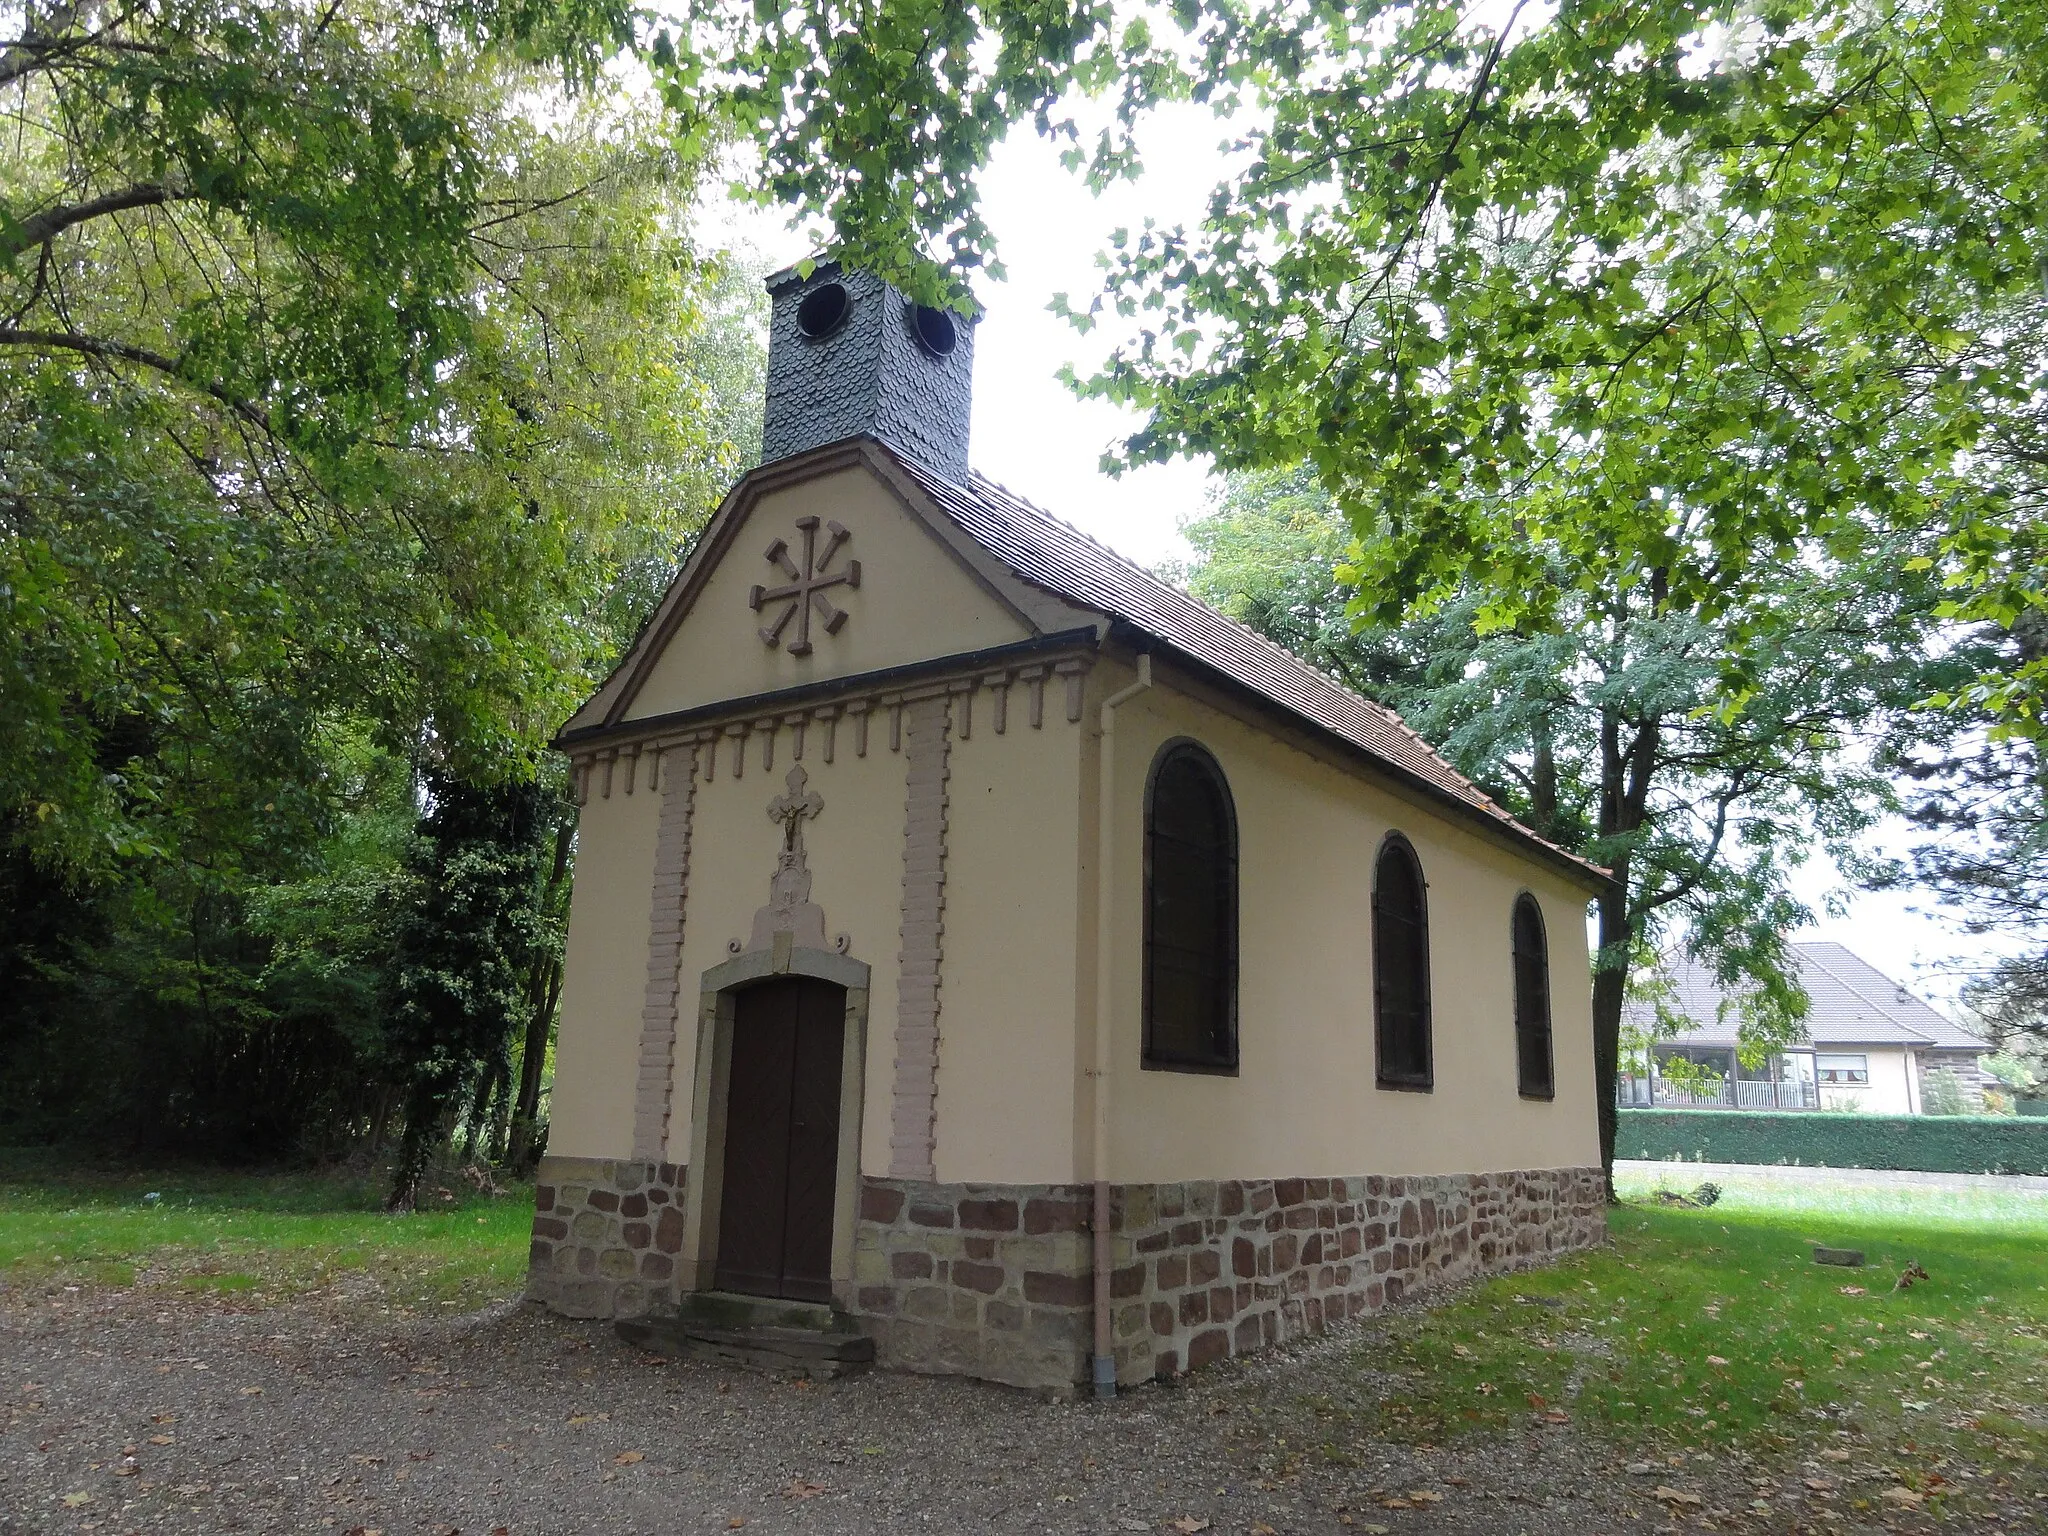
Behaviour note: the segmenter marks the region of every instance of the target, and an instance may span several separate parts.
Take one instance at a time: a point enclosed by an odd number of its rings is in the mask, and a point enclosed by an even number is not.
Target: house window
[[[1406,839],[1395,833],[1383,845],[1375,870],[1372,919],[1377,1076],[1380,1086],[1429,1090],[1433,1080],[1427,928],[1424,881],[1417,857]]]
[[[1525,892],[1517,898],[1512,912],[1511,941],[1514,982],[1514,1013],[1519,1091],[1524,1097],[1547,1099],[1554,1097],[1550,995],[1546,937],[1540,907],[1533,896]]]
[[[1867,1054],[1817,1054],[1816,1059],[1818,1082],[1825,1086],[1867,1086],[1870,1080]]]
[[[1234,1073],[1238,1064],[1237,1015],[1237,830],[1229,788],[1215,759],[1197,744],[1170,742],[1154,763],[1146,799],[1144,973],[1144,1065],[1155,1068]]]

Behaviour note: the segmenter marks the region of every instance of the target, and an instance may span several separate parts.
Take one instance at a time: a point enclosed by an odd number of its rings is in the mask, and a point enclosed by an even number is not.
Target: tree
[[[12,137],[0,180],[0,887],[11,917],[0,969],[34,983],[7,996],[6,1096],[42,1136],[112,1126],[137,1139],[236,1156],[322,1149],[362,1133],[396,1075],[381,1009],[420,773],[431,769],[483,793],[542,774],[539,745],[623,648],[746,450],[727,429],[759,386],[758,296],[749,273],[696,247],[687,220],[703,169],[651,114],[594,76],[611,36],[601,7],[202,4],[164,10],[65,5],[31,14],[4,48]]]
[[[431,802],[415,846],[411,901],[398,929],[389,1008],[394,1062],[405,1088],[405,1128],[388,1203],[392,1209],[410,1210],[431,1156],[450,1128],[449,1120],[481,1072],[502,1064],[514,1031],[531,1011],[529,976],[546,942],[542,851],[552,840],[544,788],[518,780],[484,788],[437,773],[424,786]]]
[[[1937,892],[1970,933],[1994,936],[2015,948],[1966,982],[1964,997],[1996,1040],[2011,1050],[2048,1048],[2048,766],[2040,739],[2018,730],[2001,730],[1969,715],[1948,715],[1946,732],[1927,732],[1922,740],[1895,744],[1884,760],[1909,786],[1907,809],[1911,821],[1927,835],[1906,863],[1884,872],[1880,883],[1896,888],[1910,884]],[[2017,622],[2005,643],[2017,655],[1981,675],[2023,678],[2048,655],[2048,614],[2028,610]]]
[[[1497,31],[1447,4],[1253,6],[1231,13],[1197,39],[1220,109],[1256,109],[1198,230],[1144,230],[1112,252],[1104,294],[1076,317],[1085,325],[1108,309],[1144,326],[1084,388],[1147,413],[1123,461],[1205,452],[1229,470],[1306,464],[1351,525],[1352,618],[1384,626],[1467,602],[1481,634],[1579,636],[1602,675],[1636,680],[1600,704],[1595,855],[1633,886],[1661,768],[1699,763],[1709,726],[1788,745],[1854,720],[1863,647],[1896,645],[1870,611],[1938,573],[1952,617],[2011,617],[2040,602],[2042,282],[2048,256],[2048,167],[2033,151],[2048,81],[2043,11],[1948,3],[1867,11],[1802,5],[1638,7],[1570,0],[1539,23],[1515,8]],[[1603,1092],[1612,1079],[1627,957],[1641,933],[1621,895],[1603,901],[1596,1015]],[[1787,777],[1759,761],[1696,806],[1711,829],[1758,783],[1800,797],[1829,788],[1816,774],[1834,743]],[[2028,673],[1990,673],[1938,693],[2003,708],[2024,724]],[[1667,687],[1636,662],[1672,653],[1689,659]],[[1806,624],[1798,606],[1847,615],[1844,634]]]
[[[1110,309],[1145,326],[1086,387],[1148,413],[1124,458],[1210,452],[1228,469],[1309,463],[1364,539],[1358,571],[1366,610],[1383,617],[1483,579],[1488,624],[1543,621],[1548,551],[1666,588],[1677,604],[1741,612],[1787,547],[1888,532],[1938,535],[1912,556],[1944,571],[1954,615],[2011,621],[2043,603],[2048,282],[2048,169],[2031,150],[2048,98],[2048,14],[2035,4],[1987,9],[1953,0],[1864,11],[1802,4],[1638,7],[1584,0],[1531,23],[1516,6],[1498,32],[1445,4],[1247,6],[1199,39],[1219,109],[1257,109],[1199,230],[1146,230],[1113,252],[1105,292],[1079,319]],[[1963,691],[2026,725],[2037,664]],[[1722,692],[1740,700],[1747,681],[1731,666]]]
[[[344,713],[375,721],[401,754],[431,730],[439,753],[483,778],[517,771],[613,651],[618,619],[604,611],[617,569],[652,552],[672,556],[730,455],[703,431],[706,380],[675,365],[715,274],[677,227],[699,172],[612,98],[569,104],[531,69],[469,36],[481,26],[537,48],[558,18],[545,6],[507,16],[417,8],[199,5],[165,12],[61,8],[8,54],[23,145],[0,184],[0,487],[0,603],[0,810],[37,854],[87,868],[167,849],[175,818],[209,820],[220,834],[300,842],[317,831],[318,723]],[[588,47],[562,41],[556,63],[587,70]]]
[[[1876,538],[1856,561],[1836,563],[1797,550],[1758,570],[1754,608],[1682,607],[1652,583],[1593,588],[1554,549],[1526,563],[1547,586],[1543,624],[1489,625],[1490,588],[1475,578],[1406,622],[1358,625],[1339,553],[1356,540],[1309,472],[1235,476],[1215,512],[1186,529],[1201,559],[1189,574],[1194,592],[1402,714],[1465,773],[1540,834],[1613,870],[1616,886],[1597,901],[1601,952],[1593,983],[1604,1149],[1610,1163],[1622,1012],[1630,968],[1662,948],[1683,947],[1708,963],[1740,1001],[1745,1053],[1754,1057],[1797,1036],[1806,1007],[1783,940],[1807,915],[1787,882],[1816,844],[1854,868],[1854,836],[1895,803],[1891,783],[1862,750],[1903,719],[1931,686],[1968,675],[1983,657],[1966,645],[1932,661],[1924,645],[1940,589],[1926,577],[1897,577],[1905,551]],[[1749,681],[1741,707],[1729,708],[1721,689],[1731,662]]]

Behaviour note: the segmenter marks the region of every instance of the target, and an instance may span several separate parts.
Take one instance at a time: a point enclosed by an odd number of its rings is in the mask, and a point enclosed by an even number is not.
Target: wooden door
[[[810,978],[788,978],[745,989],[735,998],[715,1283],[722,1290],[811,1301],[830,1301],[832,1226],[836,1193],[845,996],[841,987]]]

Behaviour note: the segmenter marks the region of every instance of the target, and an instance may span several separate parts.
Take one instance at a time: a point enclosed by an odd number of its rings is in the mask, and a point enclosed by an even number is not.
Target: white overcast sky
[[[1187,551],[1179,526],[1201,511],[1214,483],[1206,465],[1177,462],[1111,478],[1099,470],[1100,455],[1138,421],[1106,403],[1079,401],[1056,375],[1065,363],[1084,374],[1117,338],[1115,316],[1085,338],[1047,310],[1054,294],[1066,293],[1080,308],[1099,286],[1096,258],[1116,228],[1136,228],[1148,217],[1162,225],[1196,222],[1211,186],[1225,167],[1221,126],[1204,110],[1180,106],[1155,114],[1144,135],[1146,174],[1097,198],[1059,164],[1057,149],[1024,128],[1000,149],[984,178],[985,213],[1008,271],[1007,281],[977,286],[986,313],[977,334],[971,458],[975,468],[1148,567]],[[1796,937],[1842,941],[1880,969],[1944,1006],[1991,950],[1938,912],[1929,895],[1846,893],[1832,864],[1819,855],[1795,884],[1818,918]],[[699,228],[709,244],[745,243],[777,268],[812,253],[811,243],[771,214],[720,209]],[[1908,842],[1901,829],[1886,841],[1896,851]]]

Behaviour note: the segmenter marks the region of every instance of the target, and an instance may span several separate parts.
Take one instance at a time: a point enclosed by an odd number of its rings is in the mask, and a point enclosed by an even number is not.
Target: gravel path
[[[1663,1182],[1674,1188],[1689,1187],[1704,1179],[1724,1183],[1747,1183],[1766,1187],[1773,1184],[1823,1188],[1926,1188],[1942,1190],[2048,1194],[2048,1177],[2017,1175],[1969,1174],[1919,1171],[1696,1162],[1616,1160],[1616,1180]]]
[[[128,1293],[66,1296],[0,1310],[0,1536],[54,1536],[54,1532],[541,1533],[671,1536],[744,1528],[771,1532],[946,1532],[1485,1533],[1489,1536],[1576,1536],[1669,1529],[1660,1486],[1700,1498],[1677,1509],[1688,1528],[1826,1532],[1931,1528],[1920,1513],[1862,1527],[1835,1495],[1809,1492],[1797,1465],[1771,1476],[1727,1458],[1626,1465],[1620,1452],[1565,1425],[1423,1449],[1349,1438],[1333,1445],[1318,1408],[1384,1387],[1356,1366],[1357,1332],[1127,1394],[1108,1407],[1047,1401],[974,1382],[879,1374],[815,1386],[646,1357],[599,1325],[570,1323],[509,1302],[453,1322],[371,1321],[304,1305],[245,1313]],[[1805,1476],[1846,1470],[1814,1461]]]

